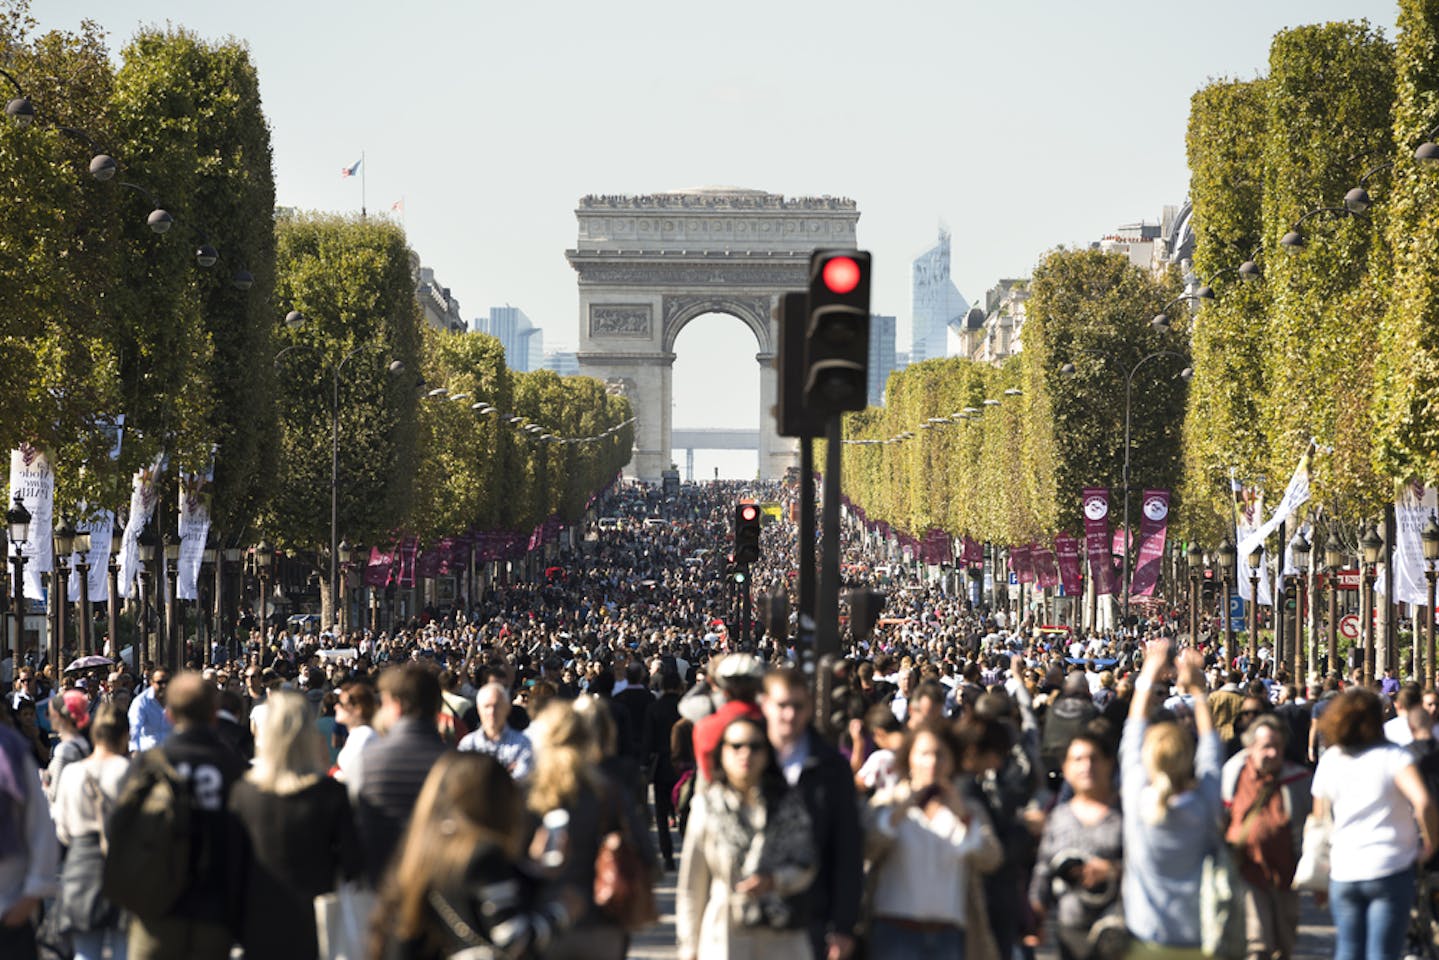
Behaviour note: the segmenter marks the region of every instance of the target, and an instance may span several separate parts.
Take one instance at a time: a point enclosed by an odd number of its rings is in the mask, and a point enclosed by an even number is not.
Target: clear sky
[[[953,231],[953,276],[972,303],[1000,277],[1026,275],[1043,252],[1059,244],[1087,243],[1123,223],[1157,219],[1163,205],[1181,203],[1187,192],[1184,135],[1190,95],[1212,77],[1249,77],[1264,72],[1271,35],[1290,25],[1363,17],[1393,36],[1394,0],[1209,0],[1203,4],[1126,0],[840,0],[535,2],[482,0],[181,2],[177,0],[38,0],[35,10],[44,27],[70,27],[89,16],[109,29],[116,52],[140,24],[175,22],[213,38],[235,35],[250,44],[272,130],[278,203],[307,209],[358,210],[361,183],[339,177],[365,151],[369,210],[385,212],[401,198],[410,242],[473,319],[497,304],[519,305],[544,330],[547,349],[577,343],[576,280],[563,255],[576,239],[575,204],[586,193],[641,193],[725,183],[791,195],[848,195],[860,205],[859,240],[875,257],[874,311],[898,315],[900,350],[909,346],[909,261],[932,242],[941,221]],[[734,321],[690,330],[680,339],[676,423],[691,426],[752,423],[749,411],[686,396],[682,368],[750,375],[754,339]]]

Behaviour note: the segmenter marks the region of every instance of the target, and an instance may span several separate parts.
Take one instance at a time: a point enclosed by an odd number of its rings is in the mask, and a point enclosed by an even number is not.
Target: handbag
[[[1306,820],[1303,831],[1302,850],[1291,887],[1296,890],[1304,890],[1317,893],[1328,893],[1330,874],[1330,858],[1333,823],[1331,818],[1320,819],[1312,814]]]
[[[1243,960],[1246,948],[1245,918],[1239,873],[1229,846],[1220,837],[1214,848],[1203,860],[1200,894],[1201,950],[1204,956],[1226,960]]]
[[[374,893],[356,884],[345,882],[337,885],[335,891],[315,896],[314,904],[318,949],[318,956],[324,960],[363,960],[367,955],[368,922],[374,905]]]
[[[594,864],[593,902],[606,915],[627,931],[638,931],[658,919],[655,897],[649,874],[631,836],[627,820],[616,800],[610,803],[617,829],[602,835]]]

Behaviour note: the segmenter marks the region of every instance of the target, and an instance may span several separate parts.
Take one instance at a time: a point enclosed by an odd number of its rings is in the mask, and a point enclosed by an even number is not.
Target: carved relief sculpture
[[[651,334],[651,306],[646,304],[590,304],[589,337],[649,338]]]

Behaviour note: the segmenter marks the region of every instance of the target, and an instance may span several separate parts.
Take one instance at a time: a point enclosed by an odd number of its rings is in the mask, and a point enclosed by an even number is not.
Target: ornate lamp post
[[[50,639],[48,657],[51,664],[56,664],[57,672],[64,667],[57,662],[63,658],[65,646],[66,610],[68,603],[68,564],[74,550],[76,531],[71,517],[66,513],[61,519],[60,525],[53,531],[54,567],[51,577],[49,605],[54,621],[54,631]]]
[[[267,636],[268,624],[268,613],[267,609],[268,601],[268,578],[273,556],[273,547],[264,539],[255,547],[254,563],[258,579],[259,591],[259,618],[261,626],[262,643]]]
[[[165,599],[164,651],[163,660],[173,671],[178,670],[183,659],[183,630],[178,617],[177,583],[178,575],[178,564],[181,548],[180,541],[174,534],[167,532],[164,536],[164,554],[166,566],[168,593]]]
[[[1249,555],[1247,559],[1250,575],[1251,594],[1249,604],[1250,621],[1248,650],[1252,668],[1258,657],[1259,614],[1258,591],[1260,572],[1263,561],[1263,547],[1260,543]]]
[[[1328,672],[1334,673],[1339,669],[1338,638],[1338,597],[1340,587],[1338,577],[1344,561],[1344,548],[1335,531],[1331,529],[1330,535],[1325,544],[1325,566],[1329,576],[1328,604],[1327,657]]]
[[[91,653],[91,634],[89,588],[88,579],[91,566],[89,562],[89,554],[91,547],[91,532],[87,529],[78,529],[74,541],[75,568],[78,574],[79,602],[77,617],[78,621],[78,647],[79,655],[84,656]]]
[[[1292,673],[1298,686],[1302,691],[1306,674],[1306,667],[1304,623],[1307,595],[1307,581],[1306,576],[1312,545],[1301,530],[1290,542],[1290,550],[1297,566],[1300,570],[1300,575],[1295,578],[1297,587],[1294,639],[1294,654]]]
[[[119,557],[123,546],[123,529],[117,523],[112,529],[111,547],[107,567],[107,629],[112,655],[118,659],[122,651],[118,631],[118,609],[119,605],[118,582]]]
[[[1425,670],[1422,681],[1427,690],[1435,685],[1436,671],[1435,605],[1436,597],[1436,578],[1435,561],[1439,559],[1439,522],[1432,514],[1420,535],[1425,563],[1425,572],[1427,583],[1427,604],[1424,617],[1425,625],[1424,629],[1426,645]],[[1418,640],[1417,634],[1415,640],[1417,646]]]
[[[1190,644],[1197,649],[1199,636],[1199,614],[1201,603],[1201,580],[1204,558],[1204,553],[1198,542],[1191,542],[1187,552],[1187,556],[1190,584]]]
[[[23,553],[24,546],[28,541],[31,516],[18,493],[14,497],[14,504],[6,513],[9,542],[15,547],[12,559],[13,567],[14,613],[16,626],[14,663],[17,668],[24,663],[24,625],[25,609],[23,579],[24,566],[26,559]]]
[[[153,596],[159,585],[159,580],[154,568],[159,540],[152,523],[147,523],[137,538],[137,549],[142,581],[142,600],[139,613],[141,624],[140,641],[135,659],[136,674],[143,677],[145,661],[159,662],[158,655],[151,657],[152,619]]]
[[[1365,685],[1372,685],[1375,678],[1375,666],[1376,640],[1374,626],[1374,583],[1377,572],[1376,568],[1384,548],[1383,541],[1374,527],[1369,526],[1360,541],[1365,568],[1363,572],[1364,594],[1361,610],[1364,644],[1364,674],[1362,680]]]
[[[338,631],[342,637],[349,630],[349,577],[354,551],[347,539],[339,542],[337,552],[340,568],[337,584],[337,593],[333,599],[336,605]]]
[[[1237,552],[1235,545],[1226,536],[1217,549],[1217,558],[1221,568],[1222,614],[1224,622],[1224,655],[1226,672],[1235,655],[1234,646],[1233,620],[1230,614],[1231,586]]]

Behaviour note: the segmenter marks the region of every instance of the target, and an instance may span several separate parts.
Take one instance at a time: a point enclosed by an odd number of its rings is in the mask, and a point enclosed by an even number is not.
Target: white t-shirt
[[[1354,754],[1339,748],[1328,748],[1321,756],[1313,778],[1312,794],[1330,801],[1334,819],[1331,843],[1331,880],[1346,882],[1366,881],[1390,876],[1412,865],[1420,852],[1419,833],[1412,806],[1395,785],[1395,778],[1403,768],[1414,763],[1412,755],[1402,747],[1385,743]]]
[[[1406,746],[1413,742],[1413,734],[1408,722],[1408,716],[1402,713],[1385,722],[1383,729],[1386,739],[1399,746]]]
[[[895,755],[893,751],[880,749],[876,750],[867,757],[857,774],[857,778],[870,790],[890,789],[898,782],[898,775],[894,765]]]

